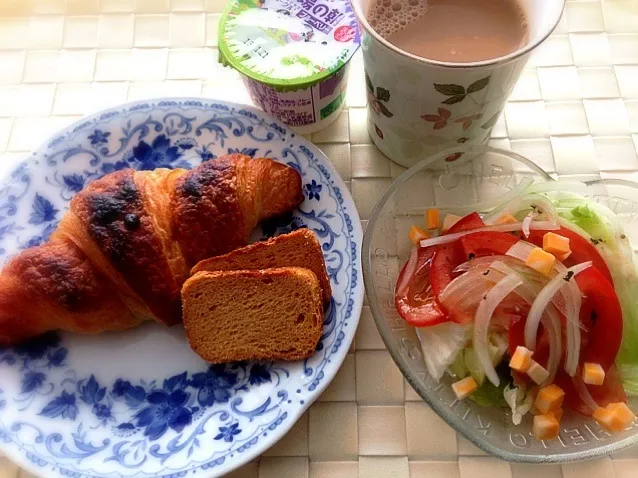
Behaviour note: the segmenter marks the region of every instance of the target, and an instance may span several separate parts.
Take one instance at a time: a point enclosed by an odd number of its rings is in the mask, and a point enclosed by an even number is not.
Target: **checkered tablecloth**
[[[199,96],[223,98],[239,102],[251,102],[236,73],[217,64],[217,25],[224,0],[0,0],[0,173],[58,129],[88,113],[126,101],[162,96]],[[283,440],[254,462],[230,475],[237,478],[526,478],[638,478],[638,448],[591,462],[540,467],[511,464],[489,457],[454,432],[425,405],[404,380],[381,342],[368,307],[364,305],[356,340],[334,382]],[[567,11],[556,33],[535,53],[493,133],[492,144],[519,152],[558,176],[585,177],[598,176],[638,180],[638,0],[575,0],[567,2]],[[372,145],[365,128],[365,89],[361,56],[354,57],[347,99],[347,109],[332,126],[310,137],[329,157],[351,190],[364,225],[377,199],[403,169],[387,160]],[[4,458],[0,458],[0,478],[30,477]]]

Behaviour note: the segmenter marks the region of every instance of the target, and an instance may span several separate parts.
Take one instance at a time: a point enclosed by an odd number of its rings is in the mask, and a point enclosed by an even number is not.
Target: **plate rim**
[[[322,172],[332,188],[339,188],[343,202],[341,206],[350,218],[352,229],[349,233],[348,241],[354,243],[353,254],[347,251],[353,261],[352,270],[356,279],[350,286],[351,293],[348,298],[352,301],[351,315],[349,319],[350,331],[341,342],[341,348],[331,356],[334,366],[332,375],[319,382],[306,399],[294,409],[288,411],[289,420],[284,419],[269,435],[270,440],[263,440],[244,452],[236,455],[238,460],[225,470],[222,463],[219,467],[210,468],[200,476],[211,477],[220,476],[238,469],[277,444],[292,428],[300,418],[321,395],[334,379],[343,364],[355,337],[361,313],[365,293],[362,266],[362,247],[364,235],[359,214],[349,189],[326,154],[315,144],[276,118],[254,106],[210,97],[178,96],[167,96],[126,102],[85,115],[44,138],[39,144],[0,175],[0,184],[9,184],[13,172],[19,167],[32,161],[40,154],[66,139],[90,121],[113,118],[124,110],[128,112],[137,105],[174,102],[173,107],[187,107],[186,102],[201,103],[197,106],[208,107],[212,104],[221,104],[240,110],[246,110],[276,125],[284,131],[287,139],[297,140],[311,152],[317,165],[326,170]],[[28,456],[33,453],[26,450],[20,454],[20,446],[5,447],[5,442],[0,439],[0,452],[21,468],[37,476],[42,476],[43,468],[36,466]],[[188,473],[206,471],[203,467],[209,462],[204,462],[192,468],[176,470],[162,476],[166,478]],[[54,464],[56,476],[66,476],[61,471],[77,476],[81,472],[61,467]],[[109,475],[81,474],[82,478],[100,478],[112,475],[112,471]]]

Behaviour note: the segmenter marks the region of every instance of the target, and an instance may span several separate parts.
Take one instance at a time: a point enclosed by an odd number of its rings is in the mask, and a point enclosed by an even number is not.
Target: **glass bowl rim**
[[[502,155],[521,163],[540,176],[544,182],[557,181],[533,161],[515,152],[488,146],[479,145],[457,147],[443,151],[422,160],[404,172],[394,181],[377,202],[370,216],[365,229],[362,245],[362,267],[365,290],[374,322],[387,350],[404,377],[419,396],[452,428],[479,448],[491,455],[509,462],[538,464],[565,463],[598,458],[619,451],[632,445],[638,443],[638,429],[632,435],[616,442],[601,445],[593,449],[570,453],[539,454],[535,455],[510,452],[466,432],[466,428],[458,423],[458,419],[450,408],[445,406],[436,396],[432,395],[408,372],[409,366],[396,348],[388,346],[392,339],[387,329],[379,324],[382,319],[374,289],[371,275],[370,244],[372,233],[381,212],[392,195],[411,178],[428,165],[455,153],[475,153],[479,154],[490,153]],[[619,179],[597,179],[583,182],[588,185],[602,184],[619,185],[638,189],[638,183]]]

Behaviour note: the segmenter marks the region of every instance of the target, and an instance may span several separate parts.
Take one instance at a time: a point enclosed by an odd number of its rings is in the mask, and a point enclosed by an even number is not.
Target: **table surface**
[[[0,0],[0,170],[5,170],[58,129],[91,112],[127,101],[162,96],[200,96],[251,102],[237,74],[217,63],[217,24],[225,0]],[[493,478],[599,478],[638,477],[638,447],[591,462],[539,467],[507,463],[488,456],[459,436],[430,410],[403,379],[379,337],[368,307],[365,303],[355,341],[335,381],[282,441],[257,460],[230,475],[239,478]],[[494,131],[492,144],[519,152],[558,176],[638,178],[638,0],[570,0],[558,29],[533,56]],[[330,159],[351,190],[364,224],[378,198],[402,170],[376,150],[366,131],[366,100],[362,60],[359,53],[354,59],[347,97],[347,108],[333,125],[311,137]],[[0,457],[0,478],[31,477]]]

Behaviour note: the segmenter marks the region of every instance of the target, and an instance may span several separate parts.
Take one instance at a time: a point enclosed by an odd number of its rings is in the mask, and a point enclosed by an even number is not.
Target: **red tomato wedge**
[[[431,279],[432,291],[438,297],[448,284],[453,280],[454,276],[452,272],[456,267],[467,260],[461,244],[459,241],[456,241],[436,247],[432,261]],[[478,213],[474,212],[462,218],[458,221],[449,229],[447,233],[457,233],[482,227],[485,225]]]
[[[593,267],[599,270],[608,281],[613,285],[613,280],[611,274],[605,261],[592,243],[575,232],[562,226],[558,231],[551,231],[557,234],[569,238],[570,242],[570,248],[572,253],[564,262],[567,267],[588,261],[592,261]],[[542,248],[544,235],[550,231],[540,230],[532,230],[526,240]]]
[[[610,369],[614,363],[621,344],[623,328],[622,311],[618,298],[612,285],[596,267],[591,267],[578,274],[575,278],[579,288],[584,296],[580,313],[580,320],[587,330],[582,335],[583,340],[581,354],[581,363],[588,362],[599,363],[606,371]]]
[[[436,250],[446,246],[419,248],[418,253],[418,259],[416,271],[411,279],[407,291],[401,294],[395,293],[395,305],[402,318],[415,327],[424,327],[438,324],[449,320],[448,315],[436,300],[431,283],[432,271],[432,260]],[[484,226],[483,222],[476,212],[462,218],[451,228],[449,232],[457,232]],[[407,267],[407,263],[402,269],[397,282],[402,283]]]
[[[413,276],[410,281],[407,291],[402,294],[396,293],[395,298],[395,305],[402,318],[415,327],[422,327],[434,325],[444,322],[448,320],[447,315],[441,308],[435,299],[430,286],[431,264],[434,248],[419,248],[418,253],[417,267]],[[399,276],[397,283],[401,283],[407,268],[407,262],[403,268]]]
[[[460,239],[464,252],[464,262],[471,257],[480,257],[492,255],[505,255],[510,248],[519,241],[518,237],[512,234],[500,232],[493,232],[488,231],[484,232],[478,232],[465,236]]]

